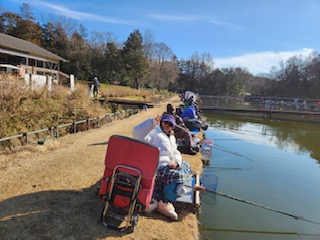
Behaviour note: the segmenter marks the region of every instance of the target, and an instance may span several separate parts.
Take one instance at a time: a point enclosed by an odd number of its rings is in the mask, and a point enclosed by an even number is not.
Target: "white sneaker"
[[[166,216],[167,216],[174,220],[178,220],[178,215],[175,211],[175,209],[172,203],[164,203],[161,199],[158,204],[157,211],[165,215]]]
[[[145,208],[144,212],[147,214],[148,214],[152,213],[156,208],[157,210],[158,205],[158,201],[154,199],[151,199],[149,206]]]

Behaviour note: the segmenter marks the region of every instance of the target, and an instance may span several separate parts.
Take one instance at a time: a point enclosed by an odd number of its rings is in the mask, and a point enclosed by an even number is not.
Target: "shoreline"
[[[41,145],[27,146],[20,151],[10,155],[0,155],[0,173],[2,177],[0,184],[0,213],[0,235],[6,239],[21,238],[28,239],[32,238],[63,239],[177,239],[199,239],[199,230],[197,216],[184,205],[176,207],[179,215],[179,221],[173,223],[160,213],[154,213],[147,215],[140,214],[136,230],[130,234],[124,234],[105,228],[98,220],[102,203],[96,195],[96,189],[104,170],[104,159],[109,137],[114,134],[132,137],[131,131],[135,125],[150,117],[155,117],[165,111],[167,103],[171,103],[175,106],[181,102],[177,97],[162,102],[160,107],[142,111],[125,119],[114,121],[97,129],[93,129],[75,134],[70,134],[52,142]],[[201,171],[202,167],[202,162],[199,153],[194,156],[183,154],[183,158],[189,162],[194,172]]]

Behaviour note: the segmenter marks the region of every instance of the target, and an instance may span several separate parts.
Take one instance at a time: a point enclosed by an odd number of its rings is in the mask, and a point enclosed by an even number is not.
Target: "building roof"
[[[33,43],[8,35],[1,33],[0,34],[0,52],[10,53],[12,54],[19,55],[20,52],[22,56],[26,57],[24,56],[33,57],[31,56],[39,57],[42,59],[49,61],[60,61],[67,62],[67,60],[41,47]]]

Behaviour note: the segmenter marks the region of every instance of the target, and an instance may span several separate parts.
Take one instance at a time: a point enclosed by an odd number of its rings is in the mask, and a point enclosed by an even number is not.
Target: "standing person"
[[[143,103],[144,101],[143,107],[142,105],[143,110],[147,111],[148,109],[147,100],[146,102],[146,98],[147,97],[143,96]]]
[[[99,93],[100,83],[98,79],[98,77],[94,77],[93,80],[93,94],[95,98],[97,98]]]
[[[166,113],[161,116],[161,120],[159,116],[153,119],[151,118],[141,123],[134,128],[133,132],[133,136],[137,139],[145,141],[160,149],[160,154],[153,197],[158,201],[157,211],[169,217],[174,220],[178,220],[178,216],[172,203],[183,193],[183,184],[190,179],[192,172],[190,165],[186,161],[182,159],[181,153],[177,150],[176,140],[173,134],[173,128],[177,125],[174,116]]]

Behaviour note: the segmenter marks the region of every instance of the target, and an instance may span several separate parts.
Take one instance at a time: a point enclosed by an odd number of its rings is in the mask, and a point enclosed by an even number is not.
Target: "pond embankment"
[[[2,239],[143,239],[199,239],[199,233],[197,216],[187,208],[181,207],[177,209],[179,216],[179,221],[175,222],[170,221],[162,215],[157,213],[147,216],[140,215],[137,229],[131,234],[126,235],[106,228],[98,221],[102,203],[98,198],[96,189],[104,170],[104,160],[109,137],[114,134],[122,135],[130,137],[133,127],[147,118],[162,114],[169,102],[175,106],[181,103],[177,97],[161,104],[160,108],[154,108],[139,113],[122,120],[117,120],[100,127],[100,128],[68,135],[52,142],[47,142],[43,145],[29,145],[10,155],[0,155],[0,234]],[[182,155],[191,165],[194,172],[201,171],[202,165],[199,154],[195,156],[187,155]]]

